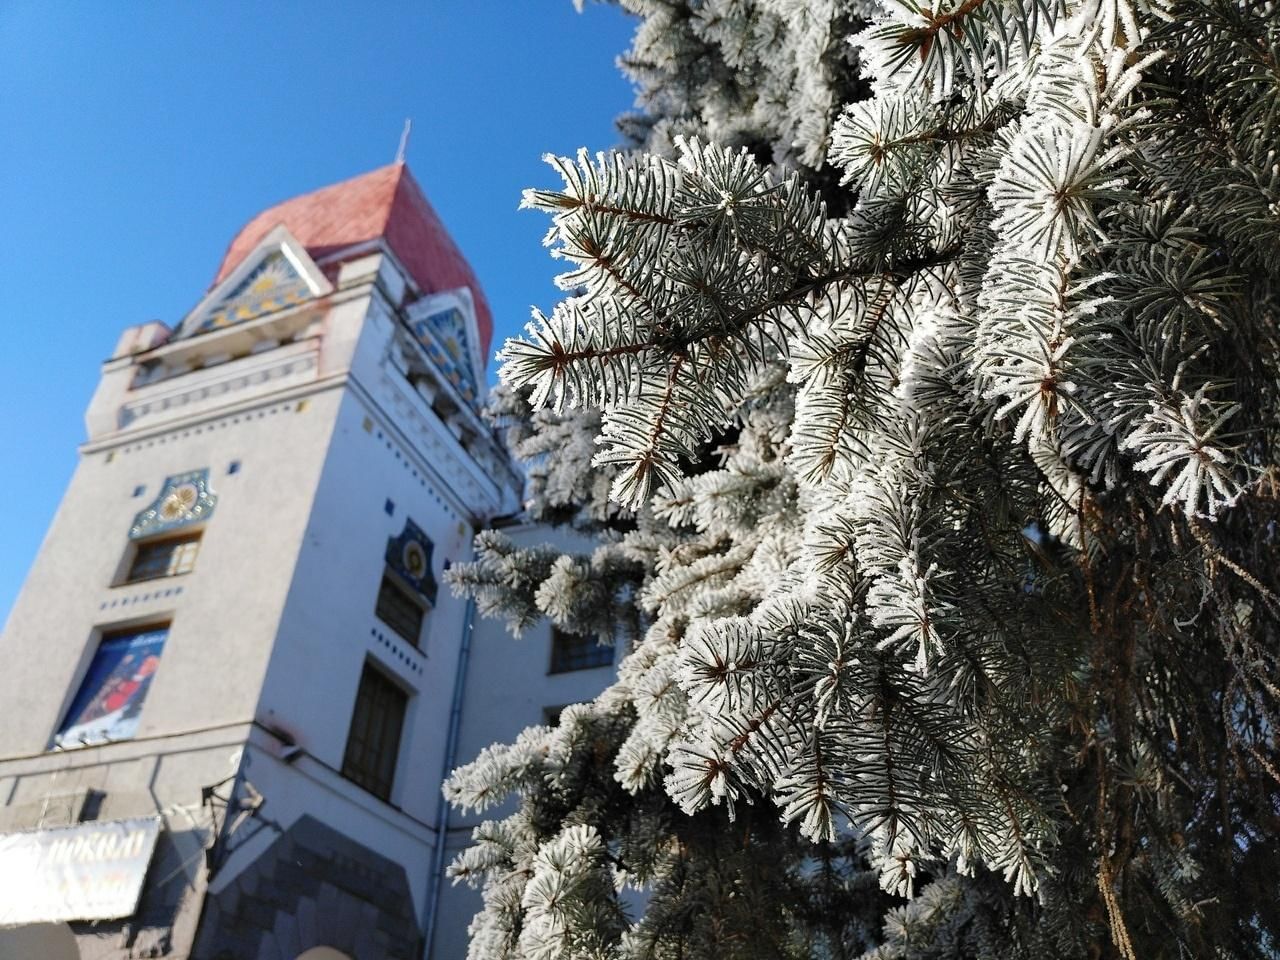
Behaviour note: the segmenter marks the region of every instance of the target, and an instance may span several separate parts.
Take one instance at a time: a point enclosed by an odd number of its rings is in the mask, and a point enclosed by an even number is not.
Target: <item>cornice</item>
[[[130,446],[174,434],[178,431],[206,427],[231,417],[240,416],[260,408],[282,406],[345,386],[349,383],[348,371],[344,371],[267,393],[252,394],[241,399],[203,409],[182,418],[144,424],[136,428],[117,431],[82,443],[78,448],[80,455],[90,455]]]
[[[411,456],[415,467],[439,487],[441,493],[450,497],[458,513],[475,521],[494,514],[503,508],[503,490],[496,481],[485,474],[474,460],[415,392],[411,394],[407,383],[403,387],[383,368],[372,390],[354,377],[347,383],[371,412],[377,415],[379,425],[407,456]]]
[[[161,417],[167,422],[182,419],[185,409],[212,398],[223,397],[257,388],[259,393],[273,392],[275,382],[305,377],[318,368],[319,358],[318,341],[309,340],[275,348],[269,351],[232,361],[204,370],[190,372],[179,378],[168,378],[130,391],[130,398],[119,406],[117,422],[121,432],[142,419]]]

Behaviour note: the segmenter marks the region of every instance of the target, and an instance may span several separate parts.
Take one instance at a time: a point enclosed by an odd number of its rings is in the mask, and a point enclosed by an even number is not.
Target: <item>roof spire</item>
[[[406,118],[395,157],[395,163],[404,163],[406,151],[412,127],[412,122],[411,118]]]

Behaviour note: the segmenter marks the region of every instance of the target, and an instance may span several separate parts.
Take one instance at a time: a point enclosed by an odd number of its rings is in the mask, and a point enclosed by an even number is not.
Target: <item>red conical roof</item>
[[[487,363],[492,335],[492,314],[478,280],[404,163],[399,162],[285,201],[258,214],[244,226],[230,244],[213,283],[223,280],[271,229],[282,223],[317,261],[344,248],[383,238],[423,292],[434,292],[468,286],[474,298],[482,361]]]

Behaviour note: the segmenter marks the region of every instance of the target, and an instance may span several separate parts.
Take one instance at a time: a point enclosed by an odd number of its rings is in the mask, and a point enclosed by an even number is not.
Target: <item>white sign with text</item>
[[[0,926],[72,920],[102,920],[129,917],[136,909],[160,827],[158,818],[82,823],[73,826],[0,835]]]

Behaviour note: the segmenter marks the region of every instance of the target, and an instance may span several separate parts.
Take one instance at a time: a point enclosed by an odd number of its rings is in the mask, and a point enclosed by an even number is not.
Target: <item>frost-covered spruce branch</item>
[[[530,461],[535,513],[602,533],[594,556],[558,559],[484,535],[476,562],[452,580],[519,626],[539,615],[629,644],[617,681],[598,699],[457,771],[446,790],[455,802],[485,807],[517,795],[518,813],[481,829],[456,871],[486,886],[473,957],[860,956],[1265,957],[1277,941],[1277,716],[1276,443],[1280,422],[1280,166],[1280,17],[1265,3],[963,0],[939,8],[768,0],[634,0],[640,27],[629,59],[645,113],[626,124],[640,151],[552,160],[564,186],[528,192],[526,204],[552,217],[547,243],[568,264],[566,300],[503,350],[501,402],[518,451]],[[546,459],[558,445],[594,466],[582,476]],[[649,893],[634,916],[618,892],[631,884]]]

